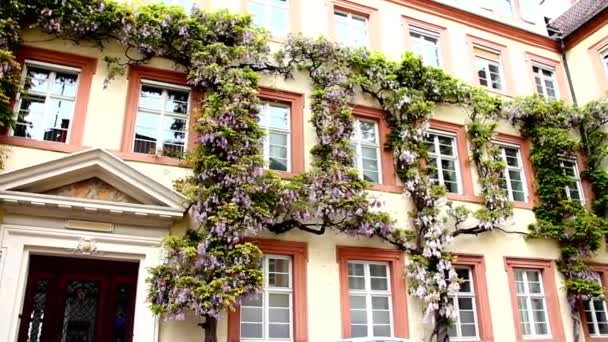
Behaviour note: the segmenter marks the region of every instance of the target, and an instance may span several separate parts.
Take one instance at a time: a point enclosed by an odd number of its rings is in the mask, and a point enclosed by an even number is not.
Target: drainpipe
[[[573,103],[576,107],[577,101],[575,93],[573,86],[572,80],[566,54],[566,50],[564,40],[561,34],[561,32],[558,39],[559,40],[561,53],[562,54],[562,58],[564,62],[564,67],[568,83],[569,88]]]

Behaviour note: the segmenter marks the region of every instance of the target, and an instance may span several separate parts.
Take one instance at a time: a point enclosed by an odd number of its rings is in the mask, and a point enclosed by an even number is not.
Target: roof
[[[565,12],[554,20],[550,22],[550,26],[561,31],[563,37],[567,37],[574,32],[584,24],[608,7],[608,0],[579,0]]]

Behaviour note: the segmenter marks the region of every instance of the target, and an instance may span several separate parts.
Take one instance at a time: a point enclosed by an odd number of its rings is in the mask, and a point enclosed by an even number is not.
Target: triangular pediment
[[[97,177],[93,177],[85,180],[58,187],[44,192],[45,194],[68,197],[80,198],[94,200],[129,203],[143,204],[130,196],[107,183]]]
[[[72,154],[58,159],[13,171],[0,174],[0,193],[12,196],[22,196],[26,194],[36,198],[76,200],[83,203],[115,203],[127,208],[135,207],[152,208],[159,210],[184,211],[187,205],[185,197],[135,169],[114,155],[102,149],[91,149],[81,152]]]

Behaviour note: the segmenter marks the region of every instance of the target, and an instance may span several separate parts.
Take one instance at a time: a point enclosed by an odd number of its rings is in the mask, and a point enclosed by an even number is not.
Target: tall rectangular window
[[[585,318],[589,335],[593,337],[604,337],[608,336],[608,311],[606,301],[602,298],[592,298],[585,301],[584,306]],[[595,278],[601,283],[600,279],[601,279],[600,275],[594,272]]]
[[[437,183],[445,186],[450,193],[461,193],[461,181],[457,148],[456,137],[448,134],[431,132],[426,137],[426,141],[428,145],[430,167],[432,171],[431,178]]]
[[[608,48],[606,48],[600,52],[601,62],[602,60],[602,66],[604,67],[605,77],[608,78]]]
[[[40,62],[26,61],[23,72],[22,88],[17,105],[17,116],[16,125],[13,131],[13,135],[33,139],[67,143],[73,119],[79,80],[80,69]]]
[[[289,32],[289,5],[287,0],[248,0],[248,10],[253,16],[254,24],[269,30],[273,37],[285,37]]]
[[[351,147],[354,152],[354,167],[358,170],[361,177],[370,182],[379,184],[382,182],[381,175],[381,169],[380,148],[378,126],[378,121],[367,120],[356,118],[354,124],[353,134],[351,138]]]
[[[528,337],[546,337],[550,335],[550,329],[548,321],[547,306],[543,287],[541,271],[532,269],[514,269],[516,288],[517,299],[521,328],[523,336]]]
[[[266,102],[261,105],[259,116],[261,128],[266,131],[262,146],[264,158],[268,165],[269,169],[273,170],[290,172],[291,168],[290,135],[291,135],[290,128],[290,110],[289,106],[277,103]]]
[[[521,155],[520,148],[512,146],[500,146],[501,156],[506,165],[501,185],[506,192],[510,201],[515,201],[526,202],[526,182]]]
[[[249,341],[266,341],[270,340],[293,341],[293,313],[292,260],[290,256],[270,255],[265,255],[263,260],[264,286],[260,292],[244,300],[241,305],[240,322],[241,339]]]
[[[559,97],[556,79],[555,78],[555,70],[550,68],[545,67],[538,65],[533,65],[533,70],[535,81],[537,93],[540,97],[547,98],[556,99]]]
[[[584,198],[582,188],[582,184],[581,180],[580,175],[576,161],[572,159],[566,159],[561,161],[561,165],[563,173],[571,180],[564,188],[564,192],[567,198],[576,201],[580,202],[582,205],[584,202]]]
[[[185,150],[185,144],[187,140],[188,118],[190,103],[190,89],[186,87],[142,79],[139,95],[133,147],[133,152],[140,153],[159,154],[176,157],[180,156]]]
[[[383,337],[393,336],[392,321],[392,303],[389,270],[389,264],[382,262],[350,261],[348,264],[348,279],[351,325],[351,337],[370,337],[374,336]]]
[[[439,33],[438,33],[420,28],[410,27],[410,31],[409,33],[413,52],[421,56],[424,64],[431,66],[438,67],[440,66],[439,38]]]
[[[477,73],[480,85],[495,90],[504,90],[504,83],[502,75],[501,58],[500,52],[492,49],[475,46],[474,48],[475,62],[477,70]]]
[[[458,276],[462,281],[458,293],[450,299],[450,300],[458,314],[453,326],[449,327],[449,336],[455,339],[478,339],[477,314],[475,300],[475,292],[471,267],[457,267],[456,270]]]
[[[335,38],[337,42],[350,47],[368,47],[369,43],[369,27],[368,29],[369,22],[367,17],[340,10],[336,10],[334,13],[334,20]]]

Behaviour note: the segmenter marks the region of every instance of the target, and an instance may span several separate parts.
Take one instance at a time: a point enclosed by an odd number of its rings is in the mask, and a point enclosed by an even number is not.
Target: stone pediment
[[[142,204],[130,196],[98,178],[94,177],[92,178],[70,184],[46,191],[45,194],[68,197],[115,202],[134,203]]]
[[[142,173],[112,154],[102,149],[91,149],[83,152],[76,153],[57,159],[21,169],[0,174],[0,201],[9,204],[44,206],[63,210],[82,209],[90,212],[107,213],[114,215],[130,214],[140,216],[168,218],[181,218],[187,207],[187,199],[182,195]]]

